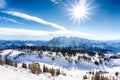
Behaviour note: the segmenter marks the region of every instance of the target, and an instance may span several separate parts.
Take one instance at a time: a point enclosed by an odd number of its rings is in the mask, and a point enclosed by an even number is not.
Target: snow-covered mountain
[[[89,44],[89,46],[100,43],[99,41],[91,40],[82,38],[74,37],[67,37],[61,36],[63,37],[56,37],[47,42],[48,47],[49,46],[62,47],[76,47],[74,46],[78,47],[83,46],[88,46]]]
[[[49,41],[47,43],[48,46],[59,47],[79,47],[90,48],[94,48],[92,49],[97,48],[108,50],[115,52],[120,52],[120,40],[115,41],[117,40],[104,41],[96,40],[91,40],[83,38],[73,37],[67,37],[61,36],[63,37],[56,37]]]
[[[28,41],[14,40],[0,40],[0,49],[9,48],[14,48],[22,46],[42,46],[46,44],[46,42],[44,41],[39,41],[41,40],[37,41],[38,40],[34,41]]]
[[[79,47],[83,48],[81,47],[88,48],[94,48],[92,49],[97,48],[104,49],[113,51],[114,52],[120,52],[120,42],[119,40],[115,41],[117,40],[109,41],[105,41],[91,40],[83,38],[73,37],[69,37],[62,36],[58,37],[55,37],[52,39],[48,41],[42,41],[38,40],[34,41],[29,41],[31,40],[27,41],[13,40],[12,41],[0,40],[0,47],[1,45],[0,49],[9,48],[13,48],[21,46],[44,46],[59,47]]]

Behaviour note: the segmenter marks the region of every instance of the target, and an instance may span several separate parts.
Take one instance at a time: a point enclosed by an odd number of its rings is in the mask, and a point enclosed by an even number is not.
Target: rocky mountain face
[[[28,41],[14,40],[8,41],[10,40],[0,40],[0,49],[9,48],[13,48],[21,46],[44,46],[59,47],[75,47],[79,48],[77,47],[82,48],[91,48],[95,49],[96,48],[105,49],[115,52],[120,52],[120,40],[107,41],[91,40],[82,38],[74,37],[68,37],[70,38],[63,36],[59,37],[55,37],[52,39],[48,41],[42,41],[38,40],[34,41],[30,40]]]

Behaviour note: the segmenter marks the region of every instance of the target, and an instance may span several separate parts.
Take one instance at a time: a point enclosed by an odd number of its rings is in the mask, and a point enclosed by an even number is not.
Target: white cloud
[[[2,12],[10,15],[15,16],[29,20],[40,23],[41,24],[47,25],[52,27],[57,28],[61,30],[66,30],[64,27],[56,24],[42,19],[37,17],[28,15],[24,13],[11,11],[0,11]]]
[[[0,35],[23,35],[36,36],[44,36],[49,34],[45,31],[41,31],[33,30],[22,29],[8,28],[0,28]]]
[[[5,0],[0,0],[0,8],[5,8],[6,4]]]
[[[13,19],[5,17],[0,17],[0,20],[3,20],[7,22],[10,22],[22,24],[24,23],[21,23]]]
[[[57,1],[58,0],[51,0],[52,3],[53,1],[53,3]]]
[[[62,26],[56,24],[51,22],[49,22],[37,17],[28,15],[23,13],[11,11],[3,11],[1,12],[6,13],[10,15],[11,15],[25,19],[40,23],[46,25],[56,28],[60,29],[57,31],[47,31],[33,30],[22,29],[8,28],[0,28],[0,35],[21,35],[36,36],[52,36],[50,35],[55,36],[69,36],[67,37],[71,36],[78,37],[88,38],[92,38],[93,36],[94,35],[84,32],[75,31],[71,30],[68,30]]]
[[[55,4],[59,4],[61,0],[51,0],[51,2],[53,2]]]
[[[57,31],[51,32],[51,34],[55,35],[53,34],[57,35],[68,36],[68,37],[71,36],[78,37],[91,38],[93,37],[93,35],[89,33],[77,31],[68,30],[64,31]]]
[[[71,36],[78,37],[89,38],[94,37],[92,35],[84,32],[74,31],[60,31],[62,30],[58,31],[44,31],[34,30],[22,29],[8,28],[0,28],[0,35],[21,35],[34,36],[52,36],[50,35],[57,36],[69,36],[67,37]]]
[[[69,5],[67,3],[61,0],[50,0],[51,2],[57,5],[60,5],[66,7]]]

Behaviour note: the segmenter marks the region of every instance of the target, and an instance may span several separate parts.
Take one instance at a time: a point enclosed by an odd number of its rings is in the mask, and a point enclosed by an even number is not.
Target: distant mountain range
[[[44,41],[38,40],[34,41],[30,40],[26,41],[16,40],[0,40],[0,49],[9,48],[13,48],[21,46],[44,46],[59,47],[70,47],[85,48],[96,48],[105,49],[115,52],[120,52],[120,40],[116,40],[104,41],[94,40],[84,39],[86,38],[71,37],[67,38],[69,37],[59,36],[61,37],[55,37],[52,39],[48,41]]]

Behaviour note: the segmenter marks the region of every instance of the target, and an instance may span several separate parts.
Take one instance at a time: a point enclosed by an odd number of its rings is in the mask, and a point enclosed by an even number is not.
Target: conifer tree
[[[0,65],[3,65],[3,61],[1,55],[0,56]]]
[[[26,69],[27,67],[28,66],[24,63],[21,65],[23,66],[21,67]]]
[[[13,64],[11,60],[7,58],[5,60],[5,64],[10,65],[12,66]]]
[[[57,69],[56,71],[56,75],[60,75],[60,69]]]
[[[84,79],[82,80],[87,79],[87,75],[84,75],[83,78]]]
[[[37,63],[33,63],[31,66],[31,72],[34,74],[40,74],[42,71],[39,64]]]
[[[37,70],[37,74],[40,74],[42,71],[39,64],[37,64],[38,65],[37,68],[36,72]]]
[[[19,66],[18,65],[16,61],[15,63],[15,67]]]
[[[46,72],[46,67],[47,66],[43,65],[43,72]]]
[[[51,70],[50,68],[50,73],[53,77],[55,74],[55,69],[53,68]]]
[[[49,72],[49,70],[47,66],[43,65],[43,72]]]

